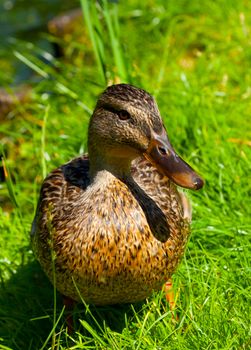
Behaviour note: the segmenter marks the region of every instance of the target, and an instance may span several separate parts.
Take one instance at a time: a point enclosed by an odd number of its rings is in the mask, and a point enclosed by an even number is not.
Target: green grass
[[[0,133],[9,180],[1,183],[0,238],[0,271],[1,275],[0,308],[0,349],[180,349],[237,349],[251,349],[251,230],[250,207],[251,183],[250,179],[251,163],[251,72],[250,63],[251,3],[244,0],[190,1],[180,0],[161,1],[104,3],[104,9],[89,2],[89,11],[84,0],[83,7],[89,13],[82,25],[84,44],[73,39],[68,42],[65,59],[51,61],[50,67],[39,58],[45,52],[35,45],[18,40],[12,46],[12,56],[35,70],[36,76],[32,78],[33,100],[27,105],[19,105],[5,118],[0,121]],[[34,258],[29,245],[29,232],[37,201],[39,189],[44,175],[57,166],[86,150],[86,133],[89,117],[98,95],[110,81],[127,81],[144,88],[155,95],[172,143],[180,154],[204,176],[207,185],[201,192],[188,192],[193,204],[193,232],[184,258],[173,278],[176,292],[178,321],[174,321],[162,293],[157,293],[141,304],[95,308],[80,304],[74,311],[76,333],[67,335],[61,297],[57,294],[56,307],[53,290]]]

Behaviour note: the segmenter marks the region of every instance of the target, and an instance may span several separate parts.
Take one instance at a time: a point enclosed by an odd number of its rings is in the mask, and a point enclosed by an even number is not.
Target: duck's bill
[[[168,139],[167,135],[164,129],[161,135],[160,135],[152,131],[152,137],[151,142],[148,149],[144,155],[158,170],[166,176],[172,181],[176,184],[180,186],[185,188],[198,190],[203,187],[204,183],[203,179],[181,158],[177,155],[170,143]]]

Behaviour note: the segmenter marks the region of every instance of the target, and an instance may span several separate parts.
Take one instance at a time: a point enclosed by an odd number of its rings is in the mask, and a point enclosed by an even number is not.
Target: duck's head
[[[124,173],[129,172],[131,161],[136,158],[143,155],[146,158],[162,173],[169,178],[176,184],[183,187],[191,189],[200,189],[203,185],[203,180],[188,164],[177,155],[170,143],[161,117],[155,101],[152,96],[143,90],[127,84],[117,84],[107,88],[100,97],[98,101],[89,125],[88,143],[90,162],[91,167],[98,169],[107,168],[113,172]]]

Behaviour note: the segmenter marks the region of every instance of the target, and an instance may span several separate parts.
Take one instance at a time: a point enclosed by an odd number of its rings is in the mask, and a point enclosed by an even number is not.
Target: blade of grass
[[[106,347],[107,345],[107,344],[98,334],[85,320],[80,320],[81,325],[92,335],[94,339],[96,339],[101,345],[102,343],[102,346]]]
[[[8,347],[1,344],[0,345],[0,349],[3,350],[12,350],[12,349]],[[1,341],[4,339],[0,338]]]
[[[2,150],[2,162],[4,174],[5,181],[7,186],[7,189],[11,200],[14,206],[17,208],[19,207],[16,197],[16,196],[13,184],[10,174],[10,172],[7,165],[6,158],[3,149]]]
[[[38,65],[35,64],[29,59],[19,52],[15,50],[14,51],[14,55],[21,61],[29,67],[40,75],[44,78],[49,78],[49,74],[38,66]]]
[[[96,319],[92,313],[89,306],[85,301],[82,296],[76,283],[73,277],[72,278],[72,279],[74,286],[76,289],[81,301],[85,307],[86,308],[85,312],[87,313],[85,314],[89,314],[94,322],[102,333],[104,333],[104,331],[97,320]]]
[[[104,57],[104,49],[102,41],[99,38],[97,34],[96,29],[95,23],[98,23],[97,15],[95,14],[96,8],[94,8],[96,3],[92,4],[87,0],[80,0],[84,18],[89,32],[90,37],[93,47],[94,53],[97,63],[100,74],[103,84],[107,85],[106,84],[106,69],[104,63],[105,62]],[[90,8],[90,7],[92,7],[92,12]]]
[[[126,82],[128,81],[128,75],[125,66],[121,49],[120,44],[118,37],[118,33],[116,33],[115,29],[118,24],[118,21],[116,17],[118,12],[116,10],[118,5],[116,4],[111,4],[112,8],[112,10],[108,5],[108,4],[107,0],[103,0],[104,7],[104,11],[103,11],[110,39],[111,46],[114,58],[115,67],[117,68],[117,72],[116,73],[118,74],[121,81]]]
[[[53,326],[53,327],[48,336],[43,345],[40,349],[41,350],[45,349],[45,348],[48,343],[50,339],[53,335],[54,333],[55,335],[55,330],[59,322],[63,315],[65,309],[64,305],[63,307],[58,318]]]
[[[48,115],[50,109],[50,105],[47,105],[45,111],[43,121],[41,137],[41,160],[42,172],[43,178],[45,178],[47,174],[47,170],[45,154],[45,141],[46,127]]]
[[[36,57],[29,57],[29,58],[19,52],[15,50],[14,55],[22,62],[38,74],[44,78],[47,79],[53,78],[55,81],[55,86],[60,92],[76,101],[78,105],[79,105],[90,115],[92,114],[92,110],[85,104],[80,100],[78,94],[71,89],[67,86],[67,81],[58,81],[60,80],[64,80],[62,76],[51,69],[51,67],[47,65]]]

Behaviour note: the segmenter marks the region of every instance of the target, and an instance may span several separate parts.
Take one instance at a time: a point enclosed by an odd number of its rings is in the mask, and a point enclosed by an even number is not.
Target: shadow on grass
[[[7,281],[1,283],[0,298],[0,336],[3,340],[3,345],[15,349],[29,349],[36,350],[42,347],[53,327],[53,288],[37,262],[33,262],[18,268],[17,272]],[[125,326],[125,315],[132,316],[132,310],[131,305],[118,305],[103,307],[90,306],[88,312],[83,304],[78,304],[74,310],[74,316],[75,330],[85,334],[86,332],[80,324],[79,319],[85,320],[99,333],[105,324],[115,331],[121,332]],[[63,303],[61,295],[57,293],[57,317],[63,309]],[[65,313],[57,326],[56,332],[66,328],[65,319]],[[142,303],[134,305],[137,309],[142,307]],[[61,340],[64,342],[62,335]]]
[[[52,327],[53,301],[53,289],[37,263],[33,262],[18,268],[17,272],[7,281],[1,283],[0,300],[1,307],[0,312],[0,322],[1,336],[4,340],[4,345],[16,349],[35,349],[41,347],[44,341],[47,337]],[[32,320],[39,317],[40,319]]]

